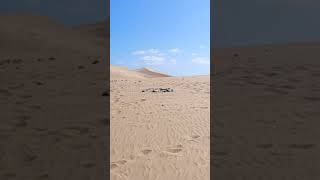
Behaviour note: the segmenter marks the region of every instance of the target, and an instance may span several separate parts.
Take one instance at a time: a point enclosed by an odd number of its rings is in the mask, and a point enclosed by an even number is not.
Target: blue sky
[[[199,75],[209,74],[210,68],[210,0],[115,0],[111,0],[110,4],[111,32],[110,42],[111,46],[111,64],[125,66],[133,69],[143,67],[150,67],[163,72],[178,76]]]

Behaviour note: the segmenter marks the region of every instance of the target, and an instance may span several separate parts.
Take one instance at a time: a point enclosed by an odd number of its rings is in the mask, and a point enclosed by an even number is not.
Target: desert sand
[[[264,45],[251,47],[214,49],[215,67],[216,72],[213,78],[213,100],[212,104],[213,116],[211,121],[212,165],[212,178],[222,180],[298,180],[302,179],[315,180],[320,178],[319,168],[320,164],[319,143],[320,133],[319,129],[320,125],[319,119],[320,115],[319,107],[320,103],[320,53],[320,43],[292,43],[279,45]]]
[[[110,168],[112,180],[165,180],[169,179],[180,180],[203,180],[210,179],[210,76],[182,77],[173,77],[153,70],[149,68],[144,68],[137,70],[130,70],[124,67],[111,66],[110,99],[111,106],[110,137]]]
[[[30,14],[0,14],[0,38],[0,110],[0,179],[22,179],[27,180],[48,179],[52,180],[63,179],[77,180],[100,179],[106,179],[108,171],[107,164],[108,132],[109,117],[107,113],[109,97],[104,93],[108,88],[107,78],[109,73],[106,60],[108,56],[107,45],[100,43],[108,40],[104,37],[92,32],[92,28],[101,31],[101,26],[107,23],[100,23],[98,28],[93,27],[89,30],[82,27],[68,27],[48,17]],[[103,31],[107,32],[107,27]]]

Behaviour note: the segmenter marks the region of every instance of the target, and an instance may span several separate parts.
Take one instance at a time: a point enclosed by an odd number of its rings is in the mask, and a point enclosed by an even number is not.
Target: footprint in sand
[[[146,155],[152,152],[153,151],[149,149],[146,149],[141,151],[144,155]]]
[[[197,135],[193,135],[188,137],[187,136],[187,140],[190,142],[199,142],[195,139],[197,139],[201,136]],[[190,138],[191,136],[191,140]]]
[[[112,163],[110,167],[112,169],[118,168],[120,166],[116,165],[118,164]]]
[[[122,165],[127,163],[127,161],[125,160],[122,160],[115,162],[119,164]]]
[[[180,144],[175,147],[179,148],[183,148],[183,145]]]
[[[178,153],[182,151],[182,149],[180,148],[171,148],[167,149],[167,152],[174,153]]]
[[[110,166],[111,169],[114,169],[120,167],[120,166],[125,164],[129,161],[125,160],[119,160],[121,161],[112,162]]]
[[[196,139],[200,137],[199,135],[192,135],[191,137],[194,139]]]
[[[178,145],[177,145],[171,148],[168,148],[166,151],[170,153],[178,153],[182,151],[183,149],[182,150],[183,146],[180,144]]]

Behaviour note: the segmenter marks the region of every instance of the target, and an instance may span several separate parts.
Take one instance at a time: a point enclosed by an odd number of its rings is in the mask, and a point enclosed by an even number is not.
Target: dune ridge
[[[134,70],[129,70],[128,68],[120,66],[111,65],[110,67],[111,77],[114,78],[152,78],[169,77],[173,77],[171,76],[146,67]]]

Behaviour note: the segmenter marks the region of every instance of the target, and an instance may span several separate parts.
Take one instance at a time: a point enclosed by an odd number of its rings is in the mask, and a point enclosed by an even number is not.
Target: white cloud
[[[161,52],[157,49],[152,49],[154,48],[147,50],[147,52],[153,54],[157,54]]]
[[[194,56],[197,56],[197,53],[193,53],[190,55]]]
[[[157,49],[150,48],[152,49],[144,50],[138,50],[133,52],[132,55],[138,55],[153,54],[157,54],[161,52]]]
[[[134,51],[134,52],[131,54],[136,56],[139,58],[140,62],[146,65],[156,65],[171,64],[176,64],[177,60],[174,58],[169,54],[164,53],[159,50],[160,49],[150,48],[152,49]],[[171,49],[167,52],[172,52],[176,53],[181,51],[180,49],[176,48],[175,49]]]
[[[208,58],[204,57],[196,57],[191,60],[191,61],[196,64],[200,64],[209,65],[210,64],[210,60]]]
[[[174,49],[170,49],[169,52],[174,53],[180,53],[182,50],[178,48],[172,48]]]
[[[145,55],[147,56],[143,56],[142,59],[145,64],[150,65],[160,65],[165,63],[165,57],[161,55]]]

